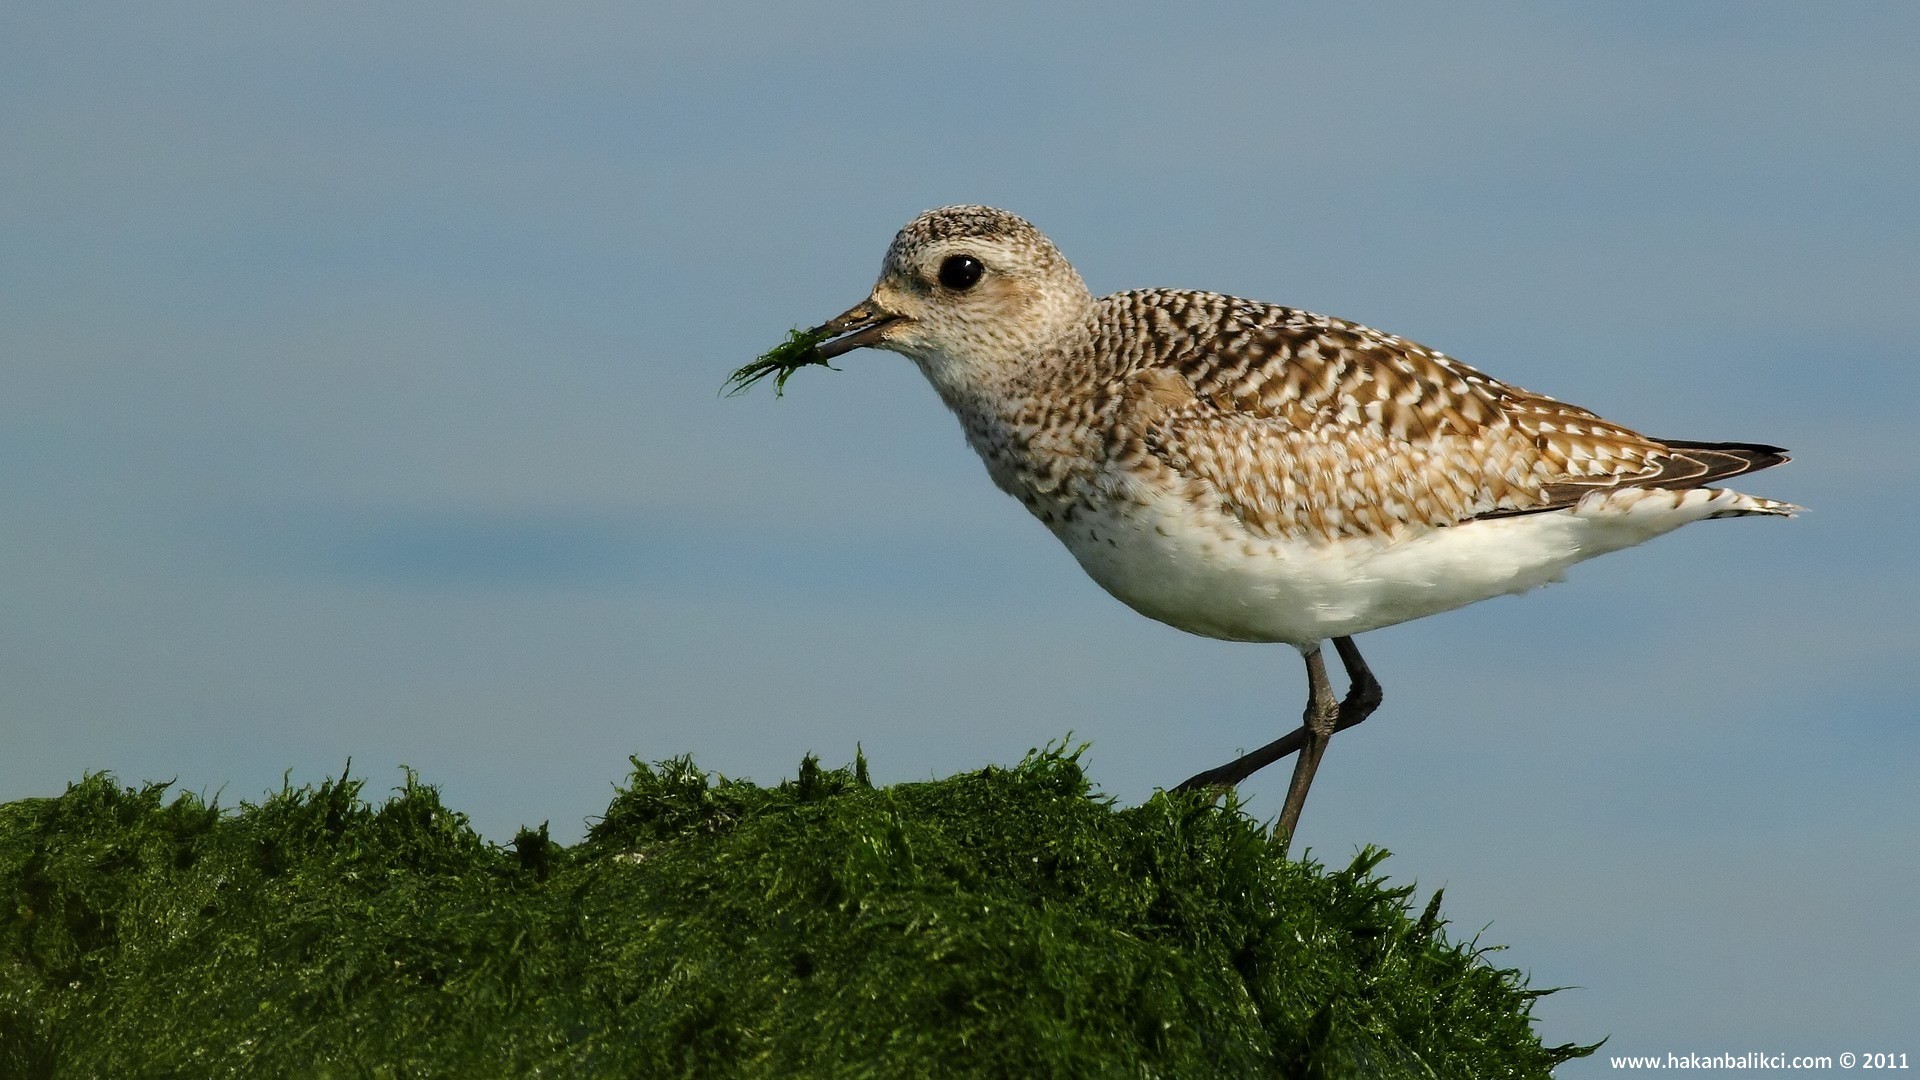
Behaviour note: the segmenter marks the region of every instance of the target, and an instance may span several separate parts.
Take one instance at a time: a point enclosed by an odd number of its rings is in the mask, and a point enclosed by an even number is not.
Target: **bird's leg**
[[[1378,708],[1383,698],[1383,692],[1358,650],[1351,637],[1335,637],[1333,641],[1349,680],[1348,692],[1339,704],[1339,717],[1334,729],[1337,732],[1362,722]]]
[[[1290,838],[1293,834],[1310,785],[1339,718],[1340,707],[1333,695],[1321,648],[1317,644],[1304,655],[1308,672],[1310,697],[1303,718],[1303,728],[1307,733],[1306,745],[1301,748],[1276,830],[1280,836]]]
[[[1225,765],[1196,774],[1176,787],[1176,791],[1233,787],[1260,769],[1298,751],[1308,743],[1309,731],[1303,726]],[[1333,640],[1350,682],[1348,693],[1339,705],[1334,731],[1341,731],[1365,720],[1380,704],[1383,693],[1350,637],[1338,637]]]
[[[1207,789],[1230,789],[1258,770],[1299,750],[1307,741],[1307,730],[1303,727],[1296,729],[1266,745],[1248,753],[1225,765],[1197,773],[1172,789],[1179,792]]]

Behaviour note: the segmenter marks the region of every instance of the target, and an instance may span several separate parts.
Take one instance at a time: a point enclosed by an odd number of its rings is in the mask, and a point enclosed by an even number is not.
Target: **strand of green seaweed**
[[[817,331],[794,328],[789,333],[787,340],[732,373],[722,387],[723,396],[736,396],[767,377],[773,376],[776,397],[782,396],[785,383],[795,371],[807,366],[818,365],[837,371],[817,351],[817,346],[831,336]]]

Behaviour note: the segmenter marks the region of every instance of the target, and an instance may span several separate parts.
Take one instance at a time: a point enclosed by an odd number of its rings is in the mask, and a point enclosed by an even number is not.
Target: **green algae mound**
[[[1366,850],[1342,870],[1293,859],[1238,807],[1165,794],[1126,809],[1092,792],[1072,752],[1054,746],[1010,767],[876,789],[863,762],[830,771],[809,756],[794,779],[772,787],[708,776],[687,760],[639,763],[584,842],[565,848],[530,830],[505,847],[488,844],[415,777],[377,807],[348,776],[227,809],[155,784],[133,790],[94,774],[52,798],[0,805],[0,1077],[197,1076],[477,1077],[1105,1076],[1536,1077],[1590,1048],[1542,1046],[1529,1015],[1538,992],[1473,944],[1448,940],[1435,895],[1421,912],[1376,873],[1384,853]]]

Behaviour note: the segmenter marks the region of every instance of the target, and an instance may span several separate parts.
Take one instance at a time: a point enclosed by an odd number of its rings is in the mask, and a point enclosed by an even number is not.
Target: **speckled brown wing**
[[[1201,482],[1194,497],[1214,499],[1255,534],[1273,538],[1329,539],[1388,534],[1408,526],[1444,526],[1484,517],[1532,513],[1570,506],[1592,490],[1622,487],[1690,487],[1785,460],[1776,448],[1737,444],[1662,443],[1605,420],[1586,410],[1509,386],[1419,344],[1342,320],[1211,294],[1148,291],[1114,297],[1120,319],[1158,325],[1157,340],[1176,342],[1156,355],[1135,356],[1127,408],[1143,447],[1179,475]]]

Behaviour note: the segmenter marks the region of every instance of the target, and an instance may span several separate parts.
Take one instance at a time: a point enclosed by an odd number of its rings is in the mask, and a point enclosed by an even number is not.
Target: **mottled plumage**
[[[1799,508],[1707,485],[1787,460],[1774,446],[1653,439],[1583,409],[1503,383],[1422,345],[1343,320],[1212,293],[1154,289],[1094,298],[1053,244],[1020,217],[987,207],[949,207],[922,214],[897,234],[870,299],[819,330],[841,335],[821,348],[826,357],[869,344],[913,358],[954,413],[994,479],[1054,532],[1102,587],[1144,614],[1198,634],[1237,640],[1288,642],[1302,649],[1317,680],[1304,744],[1316,764],[1335,719],[1318,644],[1335,638],[1354,684],[1339,726],[1359,722],[1379,695],[1347,636],[1555,580],[1567,566],[1710,516],[1789,515]],[[1298,771],[1288,810],[1295,816],[1306,787]]]
[[[1130,406],[1119,428],[1176,474],[1204,481],[1193,497],[1221,502],[1254,536],[1320,541],[1395,535],[1414,529],[1452,526],[1479,518],[1569,507],[1597,489],[1690,487],[1785,460],[1773,447],[1661,443],[1572,406],[1501,383],[1422,345],[1343,320],[1214,294],[1152,290],[1119,294],[1099,301],[1100,347],[1131,356],[1117,376]]]

